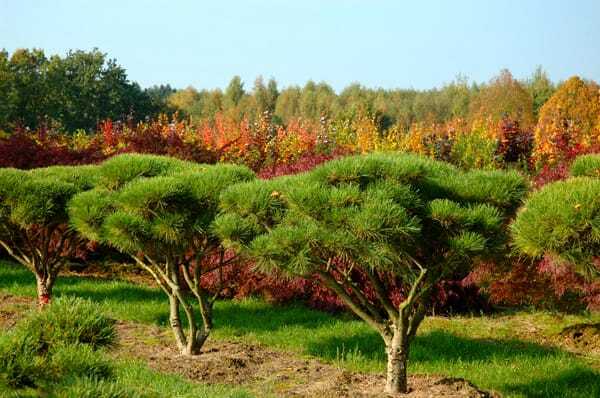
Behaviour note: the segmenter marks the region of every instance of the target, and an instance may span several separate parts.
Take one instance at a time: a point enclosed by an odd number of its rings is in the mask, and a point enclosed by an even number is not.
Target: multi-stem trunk
[[[431,282],[424,283],[428,271],[415,261],[419,271],[418,275],[410,285],[410,290],[405,300],[397,308],[393,305],[388,295],[388,290],[378,273],[368,269],[364,271],[370,282],[378,302],[377,306],[352,279],[350,274],[337,269],[337,274],[343,276],[342,278],[326,271],[320,271],[319,274],[324,283],[336,293],[352,311],[379,332],[385,343],[388,359],[385,392],[391,394],[404,393],[408,392],[407,377],[407,366],[410,342],[414,339],[418,328],[425,315],[427,296]],[[327,262],[329,272],[331,262]]]
[[[203,296],[199,301],[199,306],[202,323],[201,327],[197,326],[196,313],[193,306],[187,301],[188,299],[181,291],[179,287],[171,291],[169,295],[170,309],[170,324],[179,350],[182,355],[190,356],[199,355],[202,348],[212,329],[212,304]],[[180,309],[182,306],[188,323],[186,332],[180,318]]]
[[[47,305],[52,301],[52,290],[59,272],[65,263],[65,258],[72,254],[75,246],[72,243],[73,234],[69,232],[61,231],[55,226],[50,226],[43,230],[41,234],[34,234],[27,230],[21,231],[20,237],[5,241],[0,240],[0,246],[14,259],[32,272],[33,272],[36,278],[38,304],[41,308]]]
[[[169,301],[169,322],[179,350],[182,355],[189,356],[199,355],[202,348],[212,329],[212,301],[199,287],[199,276],[192,281],[185,267],[172,260],[167,261],[164,267],[148,258],[144,260],[134,256],[135,260],[154,277],[158,284],[168,297]],[[196,308],[190,301],[194,297],[185,293],[182,284],[182,279],[187,283],[193,295],[197,298],[200,316],[203,324],[199,325]],[[181,319],[181,309],[187,321],[187,330]],[[185,278],[180,277],[183,271]]]

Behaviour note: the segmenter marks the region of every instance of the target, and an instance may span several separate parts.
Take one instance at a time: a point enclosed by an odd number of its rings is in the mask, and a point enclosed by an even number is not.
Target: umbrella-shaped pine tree
[[[81,243],[79,237],[69,226],[67,212],[67,203],[77,193],[89,189],[94,185],[97,172],[96,166],[57,166],[26,171],[13,169],[0,169],[0,245],[10,256],[36,275],[38,302],[41,306],[50,303],[53,287],[59,272]]]
[[[443,278],[455,278],[466,274],[475,262],[498,253],[505,248],[504,227],[527,189],[525,179],[515,172],[489,171],[462,172],[447,164],[411,155],[394,155],[375,154],[345,158],[330,162],[306,174],[263,181],[254,181],[233,186],[221,195],[222,214],[215,222],[215,229],[225,244],[254,259],[263,271],[281,271],[290,275],[316,277],[339,295],[349,308],[378,332],[384,341],[388,357],[386,391],[392,393],[407,391],[406,370],[410,344],[427,311],[432,287]],[[390,294],[390,285],[404,286],[404,297],[398,302]]]
[[[170,306],[170,323],[179,349],[183,355],[198,355],[212,328],[212,307],[217,296],[210,294],[201,287],[201,277],[234,261],[235,257],[230,256],[222,246],[219,238],[213,233],[212,223],[218,211],[218,199],[221,191],[232,184],[253,179],[255,175],[246,167],[229,165],[190,165],[182,170],[178,167],[162,172],[155,167],[156,160],[163,163],[163,159],[134,156],[118,160],[122,167],[110,167],[110,171],[103,170],[102,174],[105,178],[103,186],[76,196],[70,203],[69,210],[72,225],[86,238],[107,244],[130,256],[153,277],[168,298]],[[154,177],[131,177],[138,175],[140,170],[155,170]],[[182,322],[179,314],[182,308],[187,322]],[[148,163],[154,167],[140,167],[140,163]],[[119,170],[126,175],[119,176]]]

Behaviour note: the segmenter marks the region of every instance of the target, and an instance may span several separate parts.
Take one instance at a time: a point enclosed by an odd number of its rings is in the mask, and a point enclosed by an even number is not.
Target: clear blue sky
[[[194,86],[198,88],[225,87],[233,75],[239,74],[250,88],[257,75],[276,78],[281,85],[303,84],[309,79],[328,82],[337,90],[354,81],[373,87],[428,88],[441,85],[462,74],[477,82],[486,81],[502,68],[509,68],[518,79],[529,76],[537,65],[543,65],[553,80],[562,80],[574,74],[600,81],[600,0],[449,0],[445,1],[315,0],[164,1],[0,0],[0,47],[10,51],[22,47],[39,47],[50,53],[64,54],[68,49],[90,49],[96,46],[126,68],[130,78],[145,87],[154,84],[169,83],[175,87]]]

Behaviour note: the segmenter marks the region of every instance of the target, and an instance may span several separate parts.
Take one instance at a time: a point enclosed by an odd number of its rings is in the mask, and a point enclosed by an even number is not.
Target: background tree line
[[[40,49],[19,49],[10,54],[6,50],[0,52],[0,129],[8,131],[21,127],[34,130],[42,126],[55,126],[70,132],[80,129],[93,132],[101,121],[105,119],[138,121],[154,117],[161,113],[172,114],[176,111],[194,121],[213,120],[219,112],[236,121],[247,119],[253,122],[266,113],[271,114],[274,123],[284,125],[295,119],[318,121],[322,118],[348,119],[360,114],[368,114],[375,119],[379,129],[383,131],[394,125],[406,131],[415,123],[442,123],[455,119],[473,120],[483,116],[497,119],[508,115],[526,128],[534,125],[541,107],[557,88],[540,66],[527,80],[517,81],[507,69],[486,83],[475,83],[462,76],[440,87],[426,90],[367,88],[357,83],[351,84],[338,93],[328,83],[309,81],[302,87],[296,85],[280,88],[273,78],[265,81],[260,75],[249,89],[239,76],[234,76],[225,89],[199,90],[192,87],[177,90],[167,84],[143,89],[137,83],[130,81],[124,68],[98,50],[87,51],[71,51],[63,57],[56,55],[48,56]]]
[[[165,85],[144,90],[136,83],[129,80],[125,69],[97,49],[88,52],[78,50],[69,52],[63,57],[57,55],[47,56],[42,49],[19,49],[10,54],[4,50],[0,52],[0,129],[9,130],[17,128],[28,128],[33,130],[45,126],[58,127],[69,132],[81,129],[91,131],[95,129],[100,121],[107,119],[125,119],[142,120],[168,110],[165,105],[164,98],[175,90]]]
[[[195,120],[213,118],[220,111],[239,120],[246,117],[252,120],[265,112],[271,112],[276,123],[285,124],[298,118],[316,121],[323,117],[338,119],[352,118],[359,114],[368,114],[375,118],[382,132],[394,124],[406,131],[416,122],[441,123],[458,118],[468,120],[491,116],[495,119],[507,116],[520,121],[526,127],[534,126],[540,108],[552,95],[557,87],[539,66],[529,79],[517,81],[508,70],[501,70],[498,76],[486,83],[476,84],[461,76],[439,88],[425,90],[368,88],[357,83],[350,84],[338,94],[331,86],[324,82],[309,81],[302,87],[294,85],[280,89],[273,77],[266,82],[260,75],[249,90],[239,76],[234,76],[226,89],[200,90],[190,87],[173,92],[165,99],[169,105]]]

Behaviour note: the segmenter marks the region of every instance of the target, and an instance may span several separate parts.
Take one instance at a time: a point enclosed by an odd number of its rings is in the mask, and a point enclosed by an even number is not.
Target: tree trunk
[[[406,332],[401,330],[395,330],[393,336],[386,345],[386,349],[388,357],[387,368],[387,372],[385,392],[389,394],[408,393],[407,375],[408,346]]]
[[[188,343],[188,351],[187,355],[199,355],[200,351],[212,330],[212,305],[206,296],[203,292],[198,292],[197,298],[200,310],[200,314],[202,319],[202,325],[201,330],[194,329],[194,331],[190,330],[190,340]]]
[[[170,311],[170,324],[181,355],[188,356],[192,356],[199,355],[202,347],[209,335],[211,328],[204,327],[201,331],[197,329],[193,308],[188,302],[181,302],[186,298],[179,297],[175,294],[169,295]],[[184,329],[184,325],[182,325],[180,315],[180,305],[184,306],[184,310],[188,323],[188,327],[187,334]]]
[[[168,296],[170,305],[169,308],[170,309],[169,316],[169,322],[175,338],[177,345],[178,349],[183,353],[185,349],[186,345],[186,341],[185,337],[181,323],[179,311],[179,302],[177,297],[173,294]]]
[[[41,308],[47,305],[51,302],[52,296],[52,290],[54,282],[54,278],[48,275],[36,273],[37,290],[38,306]]]

